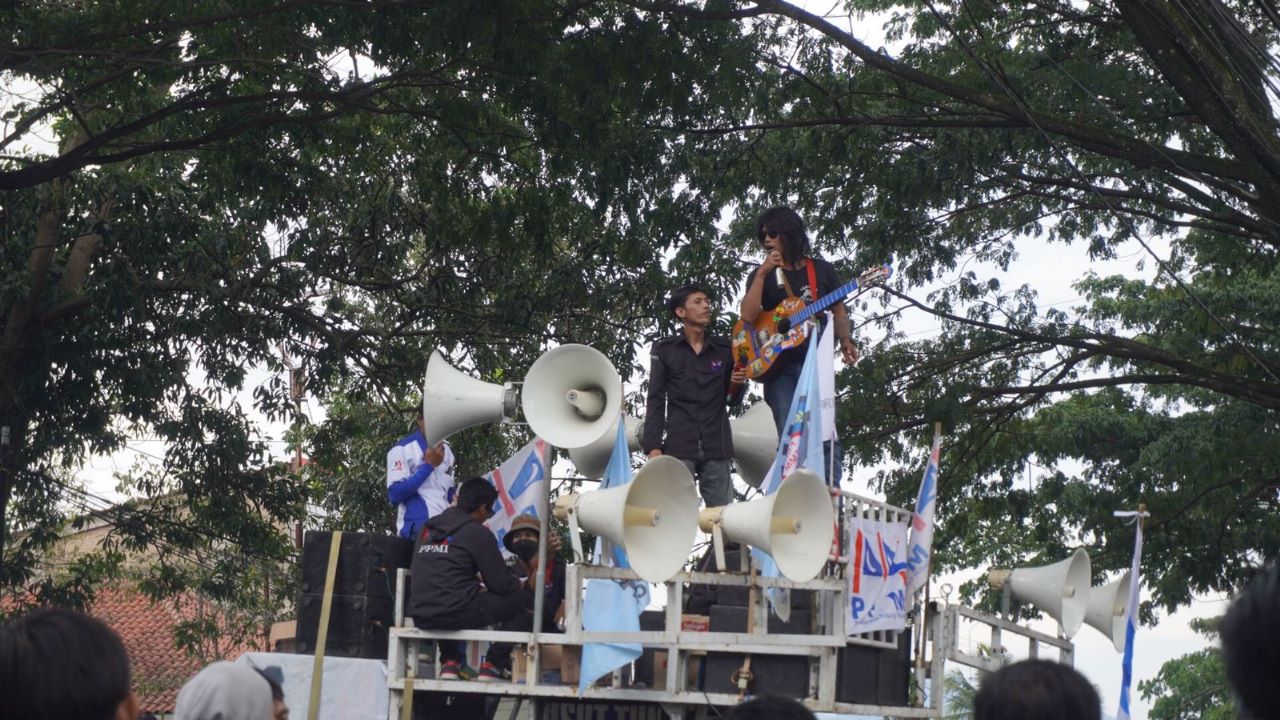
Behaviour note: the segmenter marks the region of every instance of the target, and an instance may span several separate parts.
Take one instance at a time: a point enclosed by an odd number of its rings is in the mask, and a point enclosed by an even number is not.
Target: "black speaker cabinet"
[[[409,568],[412,559],[413,541],[404,538],[363,533],[349,533],[343,532],[333,591],[335,595],[362,595],[393,598],[397,568]],[[332,538],[331,532],[310,531],[305,534],[302,556],[302,571],[301,593],[323,593]]]
[[[898,648],[886,649],[854,645],[847,646],[841,650],[838,659],[836,701],[848,703],[898,706],[907,705],[911,663],[910,659],[911,643],[911,632],[905,629],[899,636]]]
[[[743,633],[747,632],[747,607],[735,605],[711,605],[709,612],[709,632]],[[811,610],[792,607],[790,618],[786,623],[772,613],[768,613],[767,630],[768,634],[809,634],[813,632]]]
[[[722,586],[715,589],[715,600],[716,604],[728,606],[747,606],[749,601],[749,588],[742,586]],[[808,610],[812,608],[814,591],[794,590],[791,593],[791,608],[796,609]]]
[[[808,656],[767,655],[753,654],[750,669],[753,677],[747,691],[754,695],[768,695],[800,698],[808,696],[810,675]],[[736,693],[739,689],[733,681],[734,672],[743,666],[743,655],[734,653],[707,653],[704,687],[707,692]],[[747,607],[736,605],[712,605],[709,612],[710,618],[709,631],[742,633],[747,631]],[[812,618],[810,610],[793,608],[789,621],[785,623],[771,613],[768,617],[768,633],[773,634],[810,634]]]
[[[363,595],[335,595],[333,595],[325,654],[331,656],[377,659],[387,659],[389,629],[393,623],[393,600],[388,597],[371,597]],[[296,653],[314,654],[317,646],[323,593],[305,593],[300,597],[297,608]]]
[[[754,653],[751,657],[750,671],[752,676],[746,692],[753,695],[779,696],[797,699],[807,697],[809,688],[809,658],[804,656],[759,655]],[[707,653],[705,668],[704,688],[707,693],[738,693],[738,687],[733,681],[734,673],[742,667],[744,656],[739,653]]]
[[[487,708],[490,703],[496,705],[496,698],[480,694],[464,693],[450,694],[437,692],[415,691],[414,695],[413,716],[414,720],[460,720],[473,718],[480,719],[494,716]]]

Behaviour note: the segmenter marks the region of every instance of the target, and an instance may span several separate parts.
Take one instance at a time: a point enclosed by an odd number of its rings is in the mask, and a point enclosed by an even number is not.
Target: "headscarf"
[[[272,694],[267,680],[250,667],[220,660],[207,666],[186,683],[177,696],[175,708],[175,720],[272,720],[274,709]]]

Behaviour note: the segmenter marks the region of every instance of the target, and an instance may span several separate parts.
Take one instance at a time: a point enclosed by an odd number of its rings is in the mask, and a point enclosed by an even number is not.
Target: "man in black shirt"
[[[683,327],[682,334],[656,342],[652,349],[648,395],[641,448],[651,457],[666,454],[681,460],[697,478],[701,495],[707,507],[728,505],[733,495],[729,467],[733,446],[727,410],[731,383],[737,383],[739,390],[732,402],[740,401],[745,375],[735,371],[728,339],[707,334],[713,312],[707,292],[690,284],[674,291],[666,305]]]
[[[764,313],[771,311],[787,297],[799,297],[808,304],[823,297],[843,284],[831,262],[811,256],[809,240],[803,221],[795,211],[786,207],[774,207],[766,211],[757,221],[757,236],[767,255],[761,265],[747,276],[745,294],[740,306],[740,318],[752,324]],[[803,364],[807,345],[780,352],[769,371],[756,380],[762,383],[765,400],[772,411],[779,434],[784,433],[787,417]],[[831,306],[834,328],[844,361],[850,365],[857,361],[860,353],[852,339],[847,306],[841,301]],[[830,466],[832,453],[837,457],[829,484],[838,485],[841,473],[839,445],[834,448],[824,447]]]
[[[417,541],[411,567],[410,615],[418,628],[451,630],[479,628],[497,624],[503,630],[513,630],[526,623],[522,616],[532,611],[534,600],[532,589],[538,578],[536,554],[527,566],[529,577],[522,581],[507,565],[498,547],[496,537],[482,524],[493,515],[492,507],[497,498],[497,490],[484,478],[472,477],[459,487],[454,505],[427,520]],[[458,644],[443,641],[440,645],[441,667],[436,676],[440,679],[459,679],[463,659]]]

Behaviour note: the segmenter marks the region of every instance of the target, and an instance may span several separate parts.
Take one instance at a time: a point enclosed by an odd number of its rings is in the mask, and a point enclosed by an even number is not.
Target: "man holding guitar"
[[[641,440],[642,448],[650,458],[664,454],[680,459],[697,479],[701,495],[708,508],[726,505],[733,499],[729,466],[733,453],[733,444],[726,406],[742,400],[745,378],[740,371],[735,371],[728,340],[708,333],[712,317],[712,305],[707,293],[696,286],[688,285],[674,291],[666,305],[682,326],[681,334],[656,342],[653,346],[644,426]],[[729,393],[731,382],[738,384],[739,392]]]
[[[824,259],[809,256],[809,240],[803,220],[789,207],[773,207],[764,212],[757,221],[757,236],[766,253],[765,261],[748,275],[745,294],[740,307],[741,321],[750,329],[752,323],[763,323],[767,319],[786,321],[781,318],[768,318],[779,306],[789,302],[801,307],[822,298],[843,285],[833,265]],[[756,369],[767,367],[762,374],[747,373],[763,385],[764,398],[772,411],[779,434],[784,431],[791,402],[798,383],[805,355],[805,345],[802,341],[797,347],[780,347],[775,353],[773,347],[756,365]],[[851,336],[851,327],[847,309],[842,301],[832,304],[834,327],[844,361],[850,365],[859,359],[859,352]],[[837,458],[832,484],[839,484],[840,466]],[[739,366],[747,365],[744,357],[734,357]],[[738,352],[740,330],[736,330],[734,341]]]

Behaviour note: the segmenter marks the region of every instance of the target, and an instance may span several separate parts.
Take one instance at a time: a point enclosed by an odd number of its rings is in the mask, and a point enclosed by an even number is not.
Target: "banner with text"
[[[851,589],[847,620],[847,633],[851,635],[881,630],[902,630],[906,623],[907,541],[908,525],[853,517],[849,527],[850,575]]]

